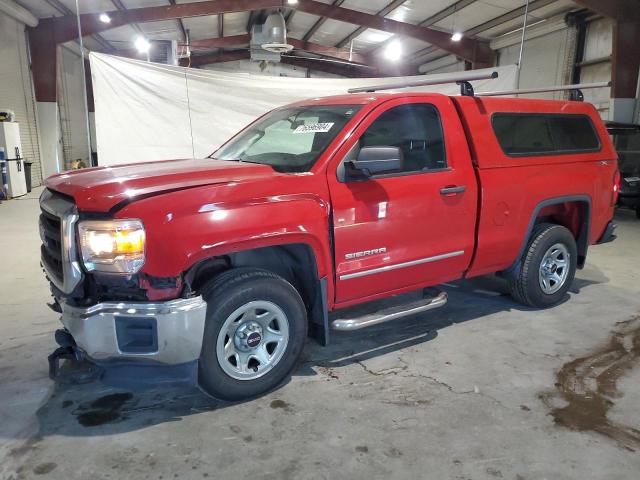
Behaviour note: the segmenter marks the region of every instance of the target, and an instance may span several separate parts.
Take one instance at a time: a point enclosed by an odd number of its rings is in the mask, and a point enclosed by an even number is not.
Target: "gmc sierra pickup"
[[[407,93],[363,93],[304,101],[273,110],[244,129],[208,158],[167,161],[88,169],[51,176],[41,197],[41,257],[64,328],[55,334],[62,349],[101,365],[126,362],[190,365],[197,370],[200,384],[208,393],[225,400],[252,397],[277,386],[293,370],[308,334],[326,344],[330,330],[353,330],[441,306],[446,302],[446,293],[425,287],[496,272],[508,280],[513,298],[527,306],[551,307],[565,297],[577,269],[585,264],[588,246],[614,239],[612,219],[619,181],[615,150],[594,107],[580,102]],[[340,316],[346,307],[417,290],[425,292],[419,299],[360,317]]]

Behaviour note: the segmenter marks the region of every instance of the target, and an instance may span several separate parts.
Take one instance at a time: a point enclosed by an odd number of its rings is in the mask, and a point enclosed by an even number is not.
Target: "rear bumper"
[[[616,226],[616,224],[612,221],[610,221],[607,225],[607,226],[601,238],[595,243],[600,244],[607,243],[611,242],[616,239],[616,235],[614,233]]]
[[[78,347],[93,361],[104,362],[126,360],[173,365],[186,363],[198,359],[200,355],[205,324],[206,302],[200,297],[155,303],[102,303],[86,308],[74,307],[63,303],[61,320],[66,329],[73,337]]]

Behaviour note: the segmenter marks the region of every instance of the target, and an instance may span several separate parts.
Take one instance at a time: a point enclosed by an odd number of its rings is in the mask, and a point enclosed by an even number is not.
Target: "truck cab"
[[[278,385],[293,369],[309,334],[323,344],[329,343],[330,330],[354,330],[443,306],[447,293],[430,288],[445,282],[496,273],[507,279],[514,299],[531,307],[548,308],[563,300],[578,268],[584,266],[589,246],[615,239],[612,219],[619,181],[615,151],[593,106],[584,103],[507,98],[455,97],[435,93],[365,93],[313,99],[278,108],[255,121],[206,159],[191,159],[97,168],[50,177],[41,199],[42,260],[64,328],[57,335],[63,351],[107,367],[112,362],[152,363],[193,366],[202,387],[216,397],[233,400],[253,397]],[[404,299],[406,292],[418,292],[414,299],[359,317],[341,314],[351,306],[389,297]]]

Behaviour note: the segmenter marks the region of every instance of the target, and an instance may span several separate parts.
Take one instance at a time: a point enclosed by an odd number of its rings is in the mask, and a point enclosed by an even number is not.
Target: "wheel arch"
[[[574,195],[555,197],[539,202],[533,210],[520,248],[516,258],[509,268],[501,273],[508,277],[516,276],[521,264],[523,255],[529,243],[531,235],[536,225],[544,222],[553,223],[564,226],[570,230],[574,236],[578,252],[577,267],[580,269],[584,267],[588,250],[591,227],[592,205],[591,196],[586,195]]]
[[[321,277],[317,258],[312,245],[305,243],[283,243],[279,244],[246,249],[217,255],[206,258],[194,264],[185,272],[184,277],[186,286],[190,291],[199,292],[206,284],[219,275],[233,268],[250,267],[271,271],[291,283],[301,296],[309,314],[309,334],[324,346],[328,343],[328,331],[327,278]]]

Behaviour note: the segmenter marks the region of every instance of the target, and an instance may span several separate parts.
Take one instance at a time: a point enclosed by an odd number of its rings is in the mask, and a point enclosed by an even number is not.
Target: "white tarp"
[[[207,156],[234,134],[259,116],[272,109],[301,99],[347,93],[348,88],[394,82],[412,77],[355,79],[274,77],[169,66],[91,52],[90,57],[94,93],[97,148],[100,166],[145,161]],[[489,69],[499,71],[498,79],[473,82],[476,92],[515,89],[516,66],[505,66]],[[418,87],[411,90],[459,94],[459,87],[454,84],[426,87]],[[420,76],[420,78],[437,78],[443,74]]]

